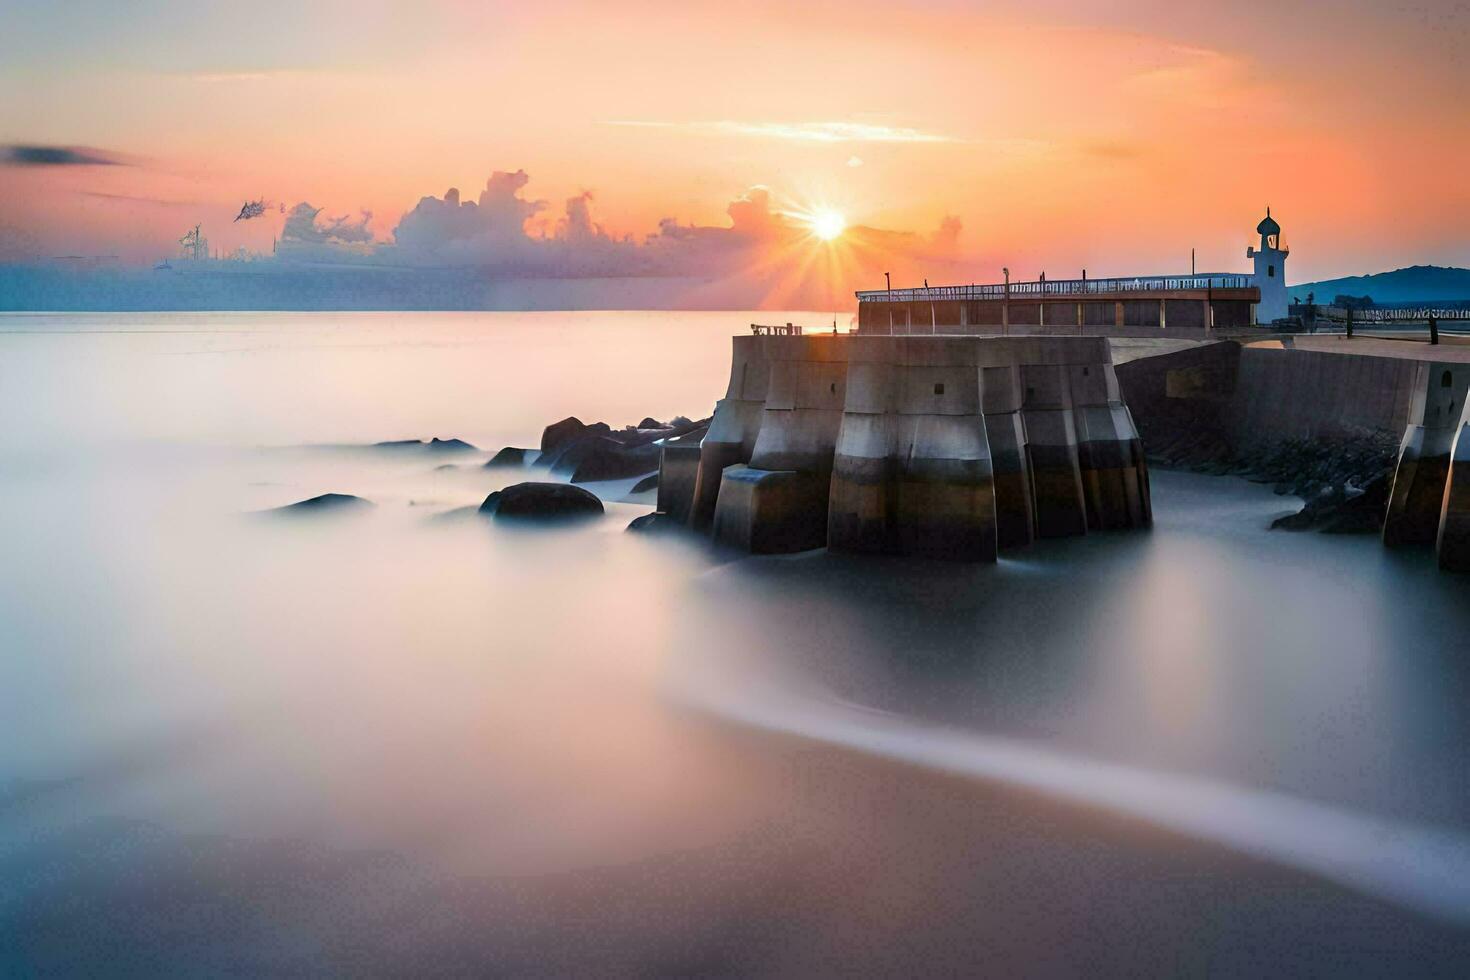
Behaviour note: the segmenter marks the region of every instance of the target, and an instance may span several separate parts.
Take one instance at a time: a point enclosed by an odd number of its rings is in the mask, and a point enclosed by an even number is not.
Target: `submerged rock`
[[[659,472],[654,472],[641,480],[631,488],[630,493],[635,494],[656,490],[659,485]]]
[[[485,468],[518,467],[525,465],[530,450],[514,447],[503,447],[491,459],[484,464]]]
[[[478,448],[467,442],[456,438],[444,439],[434,437],[428,441],[412,439],[387,441],[375,443],[372,448],[394,450],[409,450],[420,449],[438,452],[475,452]]]
[[[641,516],[630,522],[626,531],[647,534],[669,534],[690,533],[690,529],[687,525],[668,514],[656,511]]]
[[[290,515],[318,513],[336,513],[367,509],[375,506],[371,501],[353,495],[336,493],[327,493],[315,497],[267,510],[261,513],[281,515]]]
[[[439,452],[471,452],[478,451],[476,446],[457,438],[443,439],[434,436],[426,445],[429,450]]]
[[[1390,474],[1381,473],[1368,480],[1359,488],[1349,482],[1324,484],[1309,496],[1299,512],[1279,518],[1272,523],[1272,529],[1299,530],[1317,529],[1325,533],[1376,533],[1382,529],[1391,481]]]
[[[479,513],[497,518],[532,519],[561,519],[595,517],[604,513],[602,502],[597,496],[584,489],[567,484],[539,482],[524,482],[489,494],[479,508]]]

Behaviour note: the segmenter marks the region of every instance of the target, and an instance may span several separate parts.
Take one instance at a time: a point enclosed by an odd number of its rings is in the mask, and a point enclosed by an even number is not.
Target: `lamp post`
[[[1003,335],[1008,333],[1009,291],[1009,277],[1010,273],[1008,267],[1003,267],[1004,282],[1003,297],[1002,320]]]
[[[886,300],[885,304],[888,310],[889,322],[889,330],[890,336],[893,332],[894,320],[891,293],[891,277],[889,272],[885,272],[886,294]]]

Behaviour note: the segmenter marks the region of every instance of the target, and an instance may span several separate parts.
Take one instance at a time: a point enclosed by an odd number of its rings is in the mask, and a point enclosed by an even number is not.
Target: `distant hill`
[[[1291,296],[1305,300],[1308,293],[1314,293],[1317,303],[1329,303],[1336,295],[1370,296],[1376,305],[1426,301],[1470,301],[1470,269],[1432,266],[1413,266],[1377,274],[1290,285],[1287,290]]]

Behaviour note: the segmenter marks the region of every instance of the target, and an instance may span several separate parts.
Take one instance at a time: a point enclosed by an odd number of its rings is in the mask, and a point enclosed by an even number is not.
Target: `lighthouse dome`
[[[1279,225],[1270,215],[1270,211],[1268,207],[1266,217],[1257,225],[1257,232],[1264,236],[1268,236],[1279,235],[1281,230]]]

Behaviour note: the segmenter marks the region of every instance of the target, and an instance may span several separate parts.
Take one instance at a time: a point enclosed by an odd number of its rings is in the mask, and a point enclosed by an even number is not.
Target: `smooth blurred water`
[[[457,511],[523,475],[479,466],[500,445],[535,446],[542,426],[569,414],[614,423],[708,413],[726,384],[730,335],[773,313],[0,316],[0,973],[665,972],[1456,972],[1470,948],[1469,584],[1438,573],[1428,552],[1387,552],[1374,539],[1267,531],[1295,502],[1237,480],[1155,473],[1155,530],[1044,543],[990,568],[810,555],[723,563],[697,544],[623,533],[652,504],[610,484],[607,518],[574,529],[512,530]],[[332,490],[374,500],[371,511],[288,523],[252,513]],[[360,448],[377,440],[462,437],[486,451],[465,457]]]

